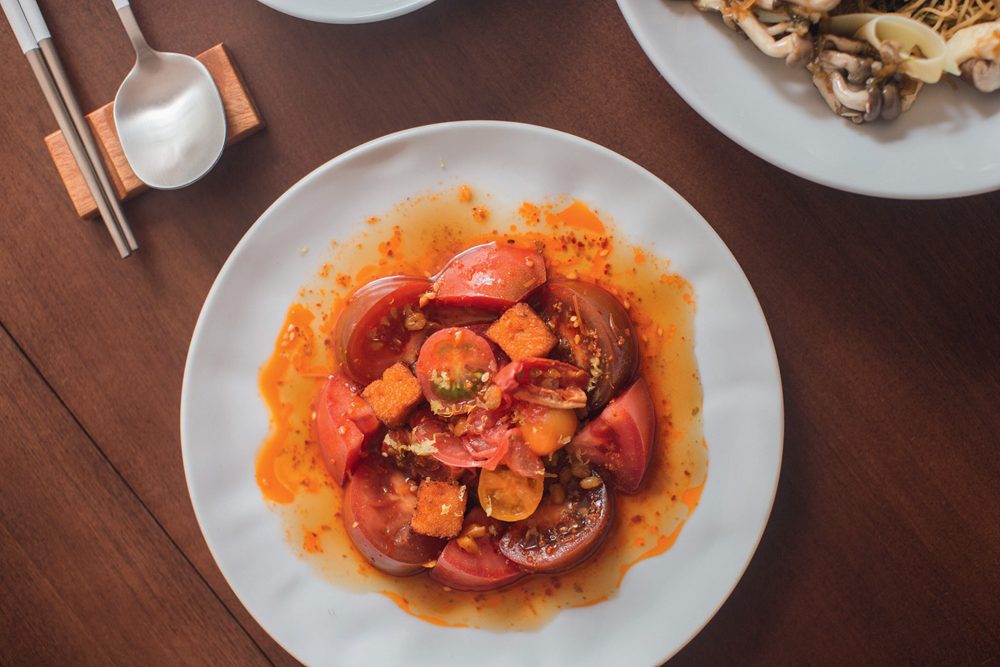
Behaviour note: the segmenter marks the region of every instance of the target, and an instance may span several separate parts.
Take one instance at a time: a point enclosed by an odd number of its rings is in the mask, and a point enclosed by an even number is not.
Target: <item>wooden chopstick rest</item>
[[[265,124],[224,45],[219,44],[196,56],[209,71],[220,91],[226,116],[227,126],[226,146],[230,145],[263,128]],[[148,187],[136,177],[125,157],[114,125],[113,101],[86,115],[119,199],[123,200],[143,191]],[[61,131],[56,131],[45,138],[47,147],[79,217],[90,218],[97,214],[97,207]]]

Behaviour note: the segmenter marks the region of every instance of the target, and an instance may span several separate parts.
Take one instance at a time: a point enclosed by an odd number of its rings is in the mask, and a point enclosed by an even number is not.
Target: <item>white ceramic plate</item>
[[[207,298],[194,333],[186,365],[181,404],[182,453],[192,502],[207,542],[223,574],[250,613],[286,649],[306,664],[369,665],[373,664],[444,665],[467,653],[477,665],[649,665],[665,660],[685,644],[713,616],[741,577],[764,529],[776,489],[782,449],[783,419],[780,377],[769,331],[751,286],[727,248],[701,216],[665,183],[629,160],[585,140],[536,126],[494,122],[461,122],[422,127],[381,138],[347,152],[311,173],[278,199],[249,230],[225,264]],[[496,202],[519,202],[570,193],[613,217],[626,240],[650,247],[693,284],[697,295],[696,354],[703,382],[705,435],[709,444],[709,471],[701,502],[673,547],[661,556],[639,563],[626,575],[619,596],[599,605],[565,611],[538,632],[508,634],[432,626],[403,613],[386,596],[341,591],[317,576],[286,542],[279,516],[268,509],[254,481],[254,459],[268,428],[268,416],[257,391],[257,370],[270,353],[276,333],[299,288],[315,273],[324,258],[299,253],[300,247],[326,248],[332,239],[354,237],[361,221],[416,193],[437,190],[451,178],[490,192]]]
[[[701,13],[687,0],[618,0],[619,6],[643,50],[667,81],[702,117],[735,142],[772,164],[809,180],[843,190],[876,196],[919,199],[971,195],[1000,188],[1000,94],[984,95],[961,81],[954,90],[946,81],[923,88],[911,110],[892,123],[878,122],[858,127],[832,113],[820,97],[805,69],[786,67],[782,61],[766,57],[739,33],[726,29],[718,13]]]
[[[264,4],[274,9],[296,17],[318,22],[348,24],[375,22],[392,18],[414,11],[429,4],[435,0],[258,0]]]

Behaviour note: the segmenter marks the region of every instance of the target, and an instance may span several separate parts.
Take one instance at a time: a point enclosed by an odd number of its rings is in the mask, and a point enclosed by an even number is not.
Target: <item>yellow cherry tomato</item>
[[[500,521],[512,522],[524,519],[532,515],[542,499],[544,483],[543,479],[522,476],[504,467],[500,467],[495,471],[481,470],[478,486],[478,495],[480,503],[487,515]]]
[[[519,410],[521,430],[525,441],[529,448],[538,456],[545,456],[557,450],[566,444],[576,431],[578,420],[574,410],[550,408],[536,405],[527,404]]]

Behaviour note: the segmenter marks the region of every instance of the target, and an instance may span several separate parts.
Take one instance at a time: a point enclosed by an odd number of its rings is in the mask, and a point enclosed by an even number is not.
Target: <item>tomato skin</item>
[[[472,591],[485,591],[499,589],[524,577],[526,574],[500,553],[496,545],[496,540],[489,532],[484,536],[474,539],[479,552],[470,553],[458,545],[457,538],[450,540],[438,558],[435,566],[429,573],[431,578],[438,583],[457,590]],[[499,524],[487,517],[481,508],[473,508],[466,517],[463,533],[472,525],[477,525],[497,528]]]
[[[442,305],[456,305],[498,311],[502,311],[525,299],[546,282],[546,273],[543,257],[535,251],[489,242],[469,249],[453,257],[435,279],[434,288],[437,302]]]
[[[382,426],[370,407],[358,393],[358,388],[343,375],[333,374],[325,382],[315,403],[316,417],[316,431],[322,459],[330,475],[338,485],[342,485],[346,476],[356,465],[365,446],[381,437]]]
[[[583,490],[577,486],[572,495],[560,503],[555,503],[547,493],[546,498],[529,518],[511,525],[500,539],[498,545],[499,551],[516,565],[529,572],[554,573],[571,569],[591,556],[600,546],[610,531],[611,524],[613,497],[604,484],[593,489]]]
[[[430,332],[429,327],[414,331],[407,330],[404,325],[404,309],[417,309],[421,295],[429,291],[432,283],[426,278],[396,275],[375,280],[357,289],[348,299],[336,323],[332,336],[338,361],[350,377],[361,384],[366,385],[379,378],[386,369],[400,361],[411,363],[415,360],[420,345]]]
[[[589,377],[587,373],[574,365],[551,359],[539,357],[527,357],[510,363],[503,367],[495,376],[494,383],[504,392],[522,401],[554,408],[567,409],[584,408],[587,404],[587,396],[584,388],[587,384]]]
[[[465,328],[451,327],[435,332],[426,340],[420,350],[415,370],[424,395],[436,413],[440,410],[450,413],[468,412],[474,406],[477,393],[496,372],[497,368],[492,349],[485,339]]]
[[[387,460],[379,456],[364,458],[345,487],[343,514],[346,529],[352,541],[368,562],[381,571],[394,576],[405,576],[415,574],[425,569],[423,564],[435,560],[445,545],[445,540],[421,535],[412,531],[410,525],[416,506],[416,493],[410,489],[410,481]]]
[[[590,373],[594,371],[594,383],[588,390],[588,413],[595,414],[635,377],[638,370],[639,354],[635,331],[624,306],[615,296],[598,285],[578,280],[560,280],[547,283],[540,299],[539,313],[557,335],[558,343],[553,353],[554,358],[571,363]]]
[[[609,483],[615,488],[625,493],[633,493],[640,488],[651,459],[653,441],[655,430],[655,415],[653,401],[645,380],[640,378],[620,396],[612,400],[603,411],[577,434],[567,447],[571,451],[577,452],[585,459],[604,470]]]

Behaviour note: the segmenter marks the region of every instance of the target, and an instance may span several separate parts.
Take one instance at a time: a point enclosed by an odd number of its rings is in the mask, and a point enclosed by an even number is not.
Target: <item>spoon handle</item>
[[[128,0],[112,0],[121,21],[136,53],[137,59],[141,60],[145,57],[152,55],[153,51],[144,38],[132,11]]]

